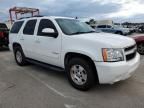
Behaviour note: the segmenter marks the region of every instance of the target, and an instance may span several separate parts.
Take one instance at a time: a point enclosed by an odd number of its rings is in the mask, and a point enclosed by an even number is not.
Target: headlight
[[[121,49],[105,48],[103,48],[102,51],[103,58],[104,62],[111,62],[124,61],[124,59],[123,50]]]

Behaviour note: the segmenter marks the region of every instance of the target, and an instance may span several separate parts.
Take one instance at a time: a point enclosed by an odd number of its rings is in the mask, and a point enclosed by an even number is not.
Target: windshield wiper
[[[85,32],[74,32],[76,33],[71,33],[71,35],[80,34],[87,33]]]
[[[97,31],[87,31],[89,32],[84,32],[87,33],[95,33]]]

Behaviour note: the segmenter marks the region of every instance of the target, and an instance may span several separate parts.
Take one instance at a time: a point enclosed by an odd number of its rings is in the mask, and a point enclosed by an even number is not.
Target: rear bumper
[[[99,82],[102,84],[112,84],[119,81],[124,80],[128,78],[133,75],[133,74],[138,67],[140,63],[140,55],[137,53],[136,57],[132,60],[128,62],[124,61],[125,62],[116,62],[112,63],[102,62],[95,62],[95,64],[96,66],[99,79]]]

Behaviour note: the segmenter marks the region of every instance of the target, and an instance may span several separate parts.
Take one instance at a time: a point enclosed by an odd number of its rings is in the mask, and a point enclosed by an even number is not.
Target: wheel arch
[[[13,49],[16,47],[21,47],[21,45],[19,43],[15,42],[12,44]]]
[[[65,69],[67,65],[70,60],[70,59],[74,58],[78,58],[76,57],[81,58],[87,60],[92,66],[96,80],[96,82],[100,83],[99,82],[99,80],[97,70],[93,60],[92,59],[92,58],[84,54],[72,52],[69,52],[65,54],[64,61],[64,63]]]

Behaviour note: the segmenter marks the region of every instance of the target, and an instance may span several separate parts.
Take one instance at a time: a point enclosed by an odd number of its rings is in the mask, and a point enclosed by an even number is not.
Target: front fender
[[[66,50],[68,51],[63,51],[61,54],[61,62],[63,69],[65,67],[65,63],[64,62],[66,55],[66,54],[71,53],[76,53],[84,55],[90,57],[88,58],[92,58],[90,59],[94,61],[98,61],[100,60],[96,58],[98,58],[98,54],[96,54],[96,55],[89,52],[88,52],[81,50]]]

